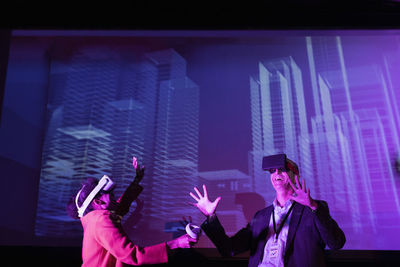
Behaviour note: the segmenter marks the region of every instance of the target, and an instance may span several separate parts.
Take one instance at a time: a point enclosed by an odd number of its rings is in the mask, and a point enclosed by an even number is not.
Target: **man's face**
[[[274,169],[270,176],[272,185],[276,191],[286,190],[290,190],[291,188],[289,181],[290,178],[288,172],[287,172],[284,170],[278,169]]]

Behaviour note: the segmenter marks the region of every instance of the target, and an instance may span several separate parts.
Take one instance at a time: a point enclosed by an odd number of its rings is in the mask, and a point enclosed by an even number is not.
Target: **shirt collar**
[[[276,198],[275,199],[273,202],[274,209],[283,210],[288,210],[294,201],[290,199],[286,201],[286,202],[283,207],[281,207],[279,206]]]

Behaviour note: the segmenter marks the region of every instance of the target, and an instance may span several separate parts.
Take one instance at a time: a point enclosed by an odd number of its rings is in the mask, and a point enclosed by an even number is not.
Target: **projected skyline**
[[[400,118],[399,114],[400,80],[395,76],[400,64],[400,45],[396,36],[344,35],[272,37],[258,41],[238,37],[239,42],[215,38],[207,40],[200,37],[194,40],[176,38],[147,40],[145,36],[114,42],[100,40],[92,43],[78,40],[73,44],[56,42],[50,55],[46,134],[44,140],[41,172],[35,228],[35,234],[42,237],[61,237],[67,232],[70,237],[81,237],[81,224],[67,217],[64,205],[79,188],[82,181],[88,176],[97,177],[107,174],[117,182],[117,196],[134,177],[130,160],[134,154],[146,167],[144,187],[137,210],[128,214],[123,225],[132,239],[145,246],[170,239],[181,217],[191,216],[196,224],[205,218],[194,208],[186,203],[193,201],[188,194],[195,186],[208,185],[210,199],[223,196],[217,211],[228,234],[234,234],[250,220],[256,210],[270,204],[275,195],[267,174],[261,170],[261,159],[265,155],[283,152],[298,163],[301,177],[305,178],[313,198],[327,200],[332,215],[347,235],[346,249],[397,249],[398,245],[392,233],[400,229],[400,180],[394,169],[395,160],[399,155]],[[204,236],[197,245],[201,247],[213,246]]]
[[[351,247],[363,246],[359,241],[371,245],[377,240],[376,233],[384,231],[388,233],[394,228],[393,222],[400,220],[398,183],[390,163],[398,147],[399,137],[392,114],[396,110],[397,103],[386,96],[394,95],[393,89],[386,87],[382,71],[378,66],[370,66],[361,67],[363,72],[368,74],[368,80],[360,73],[360,69],[345,69],[340,37],[314,38],[306,38],[313,94],[313,102],[316,113],[311,119],[311,132],[308,133],[303,90],[300,71],[291,57],[272,62],[260,63],[259,80],[251,80],[252,87],[253,155],[255,188],[272,198],[275,194],[273,190],[261,186],[265,183],[265,175],[261,170],[262,155],[286,152],[288,156],[298,162],[301,174],[306,180],[315,198],[326,200],[330,205],[332,215],[350,236],[363,233],[363,239],[349,239],[346,246]],[[317,57],[315,51],[327,47],[331,54],[324,61]],[[388,240],[378,240],[382,245]],[[387,166],[382,166],[381,162],[388,162]],[[369,87],[374,90],[364,90]],[[383,93],[377,95],[375,91]]]
[[[145,188],[152,188],[141,193],[141,198],[146,204],[142,212],[144,216],[139,225],[141,231],[136,232],[136,224],[126,228],[128,233],[134,233],[136,238],[150,240],[141,234],[150,220],[154,229],[163,229],[166,217],[180,219],[183,214],[195,213],[192,208],[178,208],[177,204],[185,202],[187,196],[165,193],[169,192],[187,192],[196,184],[198,133],[198,86],[186,76],[186,61],[172,49],[148,53],[140,60],[124,60],[110,50],[80,50],[73,54],[71,62],[68,67],[57,61],[52,67],[53,78],[50,87],[54,94],[48,103],[55,108],[50,121],[45,146],[40,188],[36,229],[36,234],[42,236],[58,236],[67,231],[72,235],[80,235],[80,224],[67,217],[59,203],[64,203],[74,194],[80,183],[88,176],[98,177],[104,174],[109,175],[120,184],[117,190],[119,196],[134,176],[133,169],[129,161],[133,155],[139,158],[141,164],[145,164],[146,174],[143,184]],[[63,171],[73,169],[68,174]],[[185,182],[181,181],[180,177],[185,177]]]

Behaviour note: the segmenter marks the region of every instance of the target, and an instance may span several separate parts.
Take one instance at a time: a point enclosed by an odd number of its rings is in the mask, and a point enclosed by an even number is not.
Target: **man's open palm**
[[[219,202],[221,199],[221,197],[216,198],[215,202],[211,202],[208,197],[207,190],[205,185],[203,185],[203,187],[204,195],[202,195],[200,191],[195,186],[194,189],[197,194],[197,196],[191,192],[189,193],[191,197],[197,201],[197,203],[190,203],[195,206],[206,216],[211,216],[215,211]]]
[[[290,186],[291,186],[295,193],[294,197],[292,194],[291,199],[301,204],[309,207],[313,209],[315,209],[317,205],[317,203],[311,198],[310,193],[310,189],[306,187],[305,180],[303,179],[301,184],[297,175],[295,177],[295,184],[289,179]]]

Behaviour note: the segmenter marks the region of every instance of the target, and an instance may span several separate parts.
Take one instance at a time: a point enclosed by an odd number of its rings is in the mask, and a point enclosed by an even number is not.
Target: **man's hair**
[[[299,169],[297,164],[293,161],[288,158],[286,158],[286,165],[288,166],[289,170],[288,174],[290,179],[293,181],[291,182],[295,182],[295,175],[297,174],[299,177]]]
[[[85,200],[86,198],[97,185],[99,181],[99,180],[95,178],[90,177],[85,180],[85,181],[82,185],[82,190],[78,198],[78,205],[81,206]],[[67,212],[70,217],[74,219],[79,219],[78,213],[78,209],[75,202],[76,196],[78,192],[73,196],[72,196],[68,202],[67,207]],[[89,212],[93,210],[91,203],[87,208],[83,215],[85,215]],[[95,197],[98,198],[99,194]]]
[[[289,169],[295,174],[299,175],[299,170],[298,166],[295,162],[288,158],[286,158],[286,165],[288,168]]]

